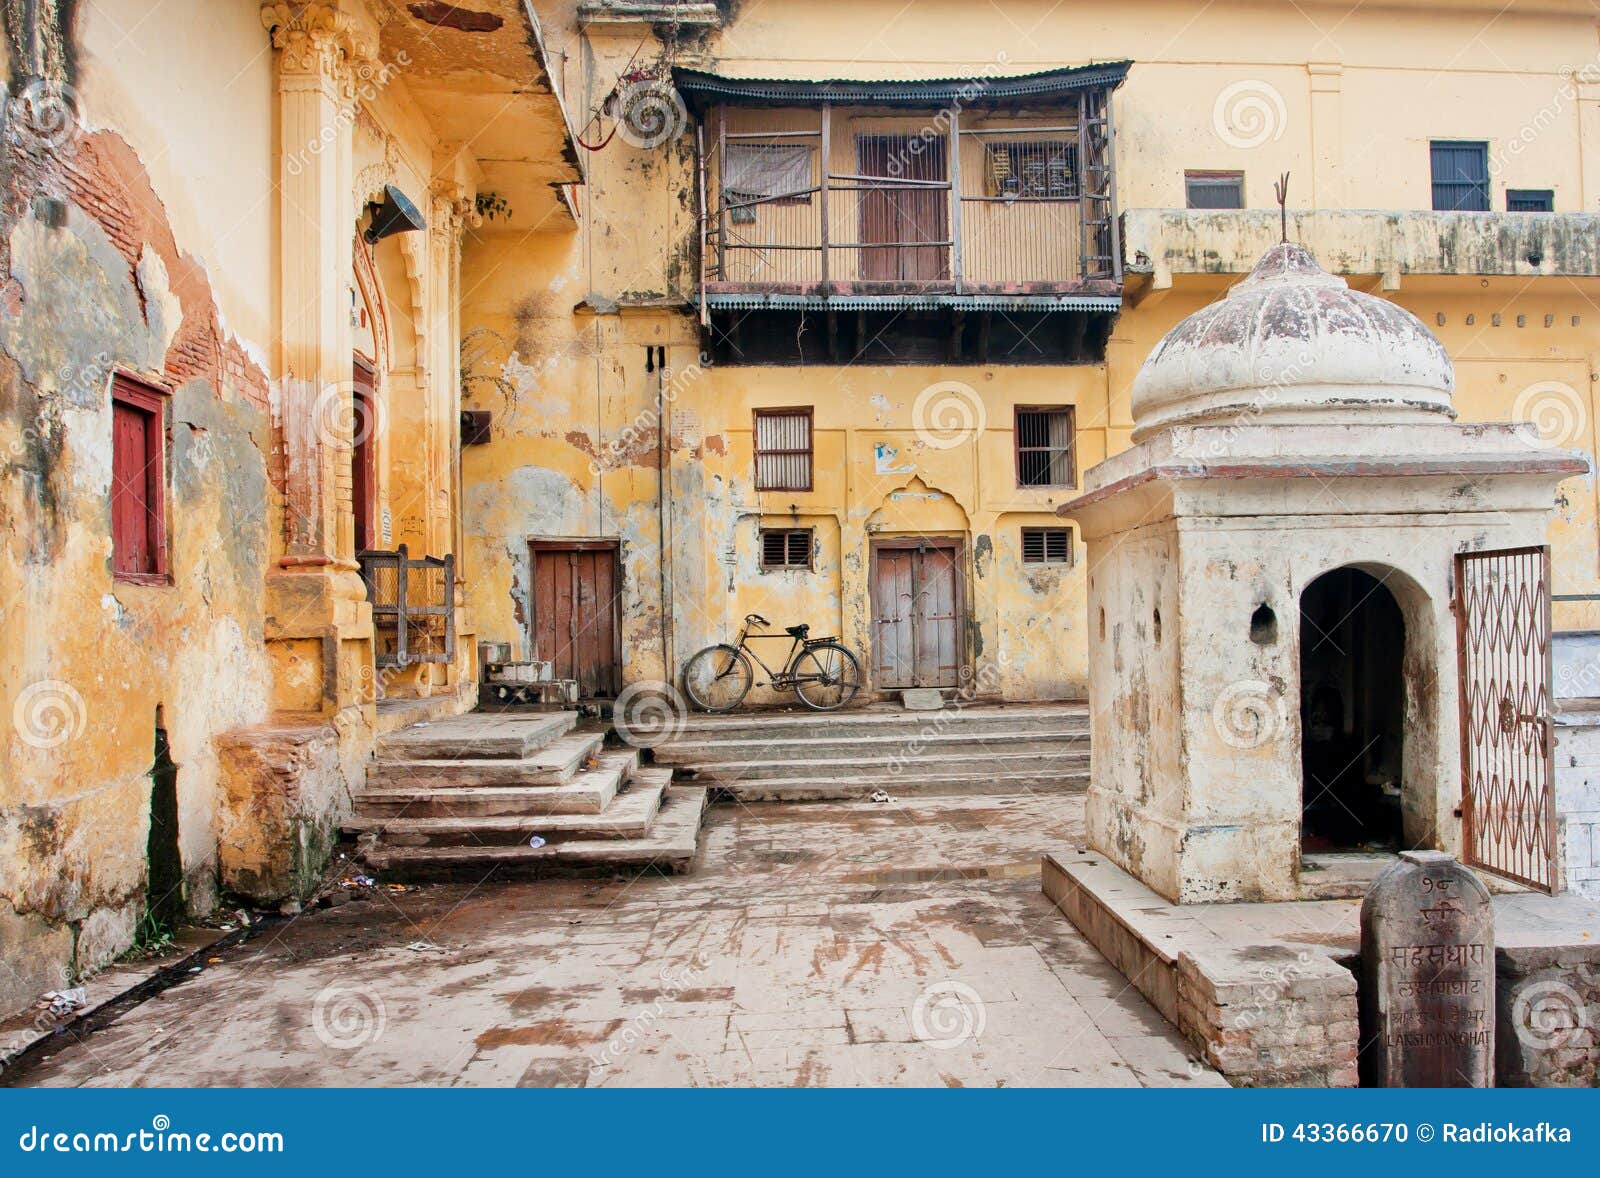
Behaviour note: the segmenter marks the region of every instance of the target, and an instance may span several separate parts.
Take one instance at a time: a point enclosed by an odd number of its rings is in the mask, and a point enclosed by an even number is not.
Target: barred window
[[[1079,196],[1077,144],[1066,140],[1008,141],[986,142],[987,195],[1025,199],[1075,199]]]
[[[1071,406],[1057,407],[1020,407],[1016,409],[1015,428],[1018,486],[1027,487],[1074,486],[1074,412]]]
[[[756,410],[754,424],[755,484],[757,491],[811,491],[812,484],[812,409],[806,408]]]
[[[1021,533],[1022,562],[1028,564],[1047,564],[1070,565],[1073,561],[1071,528],[1057,528],[1023,527]]]
[[[766,569],[810,569],[813,544],[813,529],[762,529],[760,534],[761,548],[761,568]]]
[[[1186,203],[1189,209],[1244,209],[1244,173],[1240,171],[1187,171],[1185,175]]]

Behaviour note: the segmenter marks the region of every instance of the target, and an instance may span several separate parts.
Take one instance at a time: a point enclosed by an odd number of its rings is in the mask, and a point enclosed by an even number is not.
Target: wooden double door
[[[859,192],[860,278],[869,281],[910,282],[942,281],[949,278],[949,189],[932,186],[949,180],[945,146],[943,139],[921,140],[917,135],[863,135],[856,138],[859,175],[880,179],[878,184],[865,183]]]
[[[873,546],[871,588],[874,630],[873,685],[880,690],[920,687],[958,687],[965,662],[965,607],[960,544],[953,540],[882,541]]]
[[[582,699],[614,699],[620,689],[619,599],[620,585],[618,545],[609,541],[535,541],[531,546],[532,574],[531,626],[534,658],[552,662],[554,678],[576,680]]]

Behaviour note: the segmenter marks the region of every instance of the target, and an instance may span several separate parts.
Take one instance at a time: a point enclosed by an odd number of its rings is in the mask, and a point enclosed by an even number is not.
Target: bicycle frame
[[[776,634],[750,634],[748,622],[741,629],[735,647],[755,661],[768,677],[768,681],[760,686],[768,686],[780,689],[792,689],[796,678],[790,671],[797,657],[810,643],[788,633]],[[791,645],[783,664],[783,670],[775,672],[761,659],[754,649],[747,646],[748,641],[754,639],[778,639],[791,638]]]

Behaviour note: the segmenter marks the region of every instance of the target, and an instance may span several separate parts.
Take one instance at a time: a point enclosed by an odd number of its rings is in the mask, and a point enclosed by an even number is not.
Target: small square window
[[[1554,194],[1552,189],[1508,189],[1506,193],[1506,207],[1508,212],[1554,212]]]
[[[762,529],[760,534],[761,550],[761,568],[766,569],[810,569],[812,565],[813,529]]]
[[[1244,175],[1242,171],[1185,171],[1185,183],[1187,207],[1191,209],[1244,209]]]
[[[1072,533],[1070,528],[1053,528],[1023,527],[1021,533],[1022,562],[1028,564],[1072,565],[1073,561]]]
[[[1018,407],[1015,417],[1015,433],[1018,485],[1025,487],[1069,487],[1075,485],[1074,458],[1074,412],[1071,406],[1056,407]]]
[[[1029,200],[1071,200],[1079,197],[1078,178],[1077,144],[1066,140],[1019,141],[1009,139],[985,144],[986,172],[985,194],[990,197],[1005,197]]]
[[[111,489],[112,567],[114,578],[136,581],[165,581],[167,572],[165,521],[165,390],[119,373],[112,381],[112,474]]]
[[[810,491],[812,487],[812,410],[807,407],[756,411],[754,424],[755,486],[757,491]]]

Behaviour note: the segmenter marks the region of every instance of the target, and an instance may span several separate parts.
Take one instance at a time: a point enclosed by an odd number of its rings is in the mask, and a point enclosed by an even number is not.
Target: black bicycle
[[[751,627],[772,625],[758,614],[748,614],[735,644],[717,644],[700,650],[685,664],[682,687],[695,706],[710,713],[732,711],[746,696],[756,681],[750,659],[760,665],[768,678],[766,686],[795,692],[807,707],[820,711],[834,710],[850,702],[858,692],[863,678],[856,657],[834,637],[810,638],[808,624],[788,626],[782,634],[750,634]],[[773,672],[747,644],[750,639],[779,639],[787,636],[793,640],[782,670]]]

